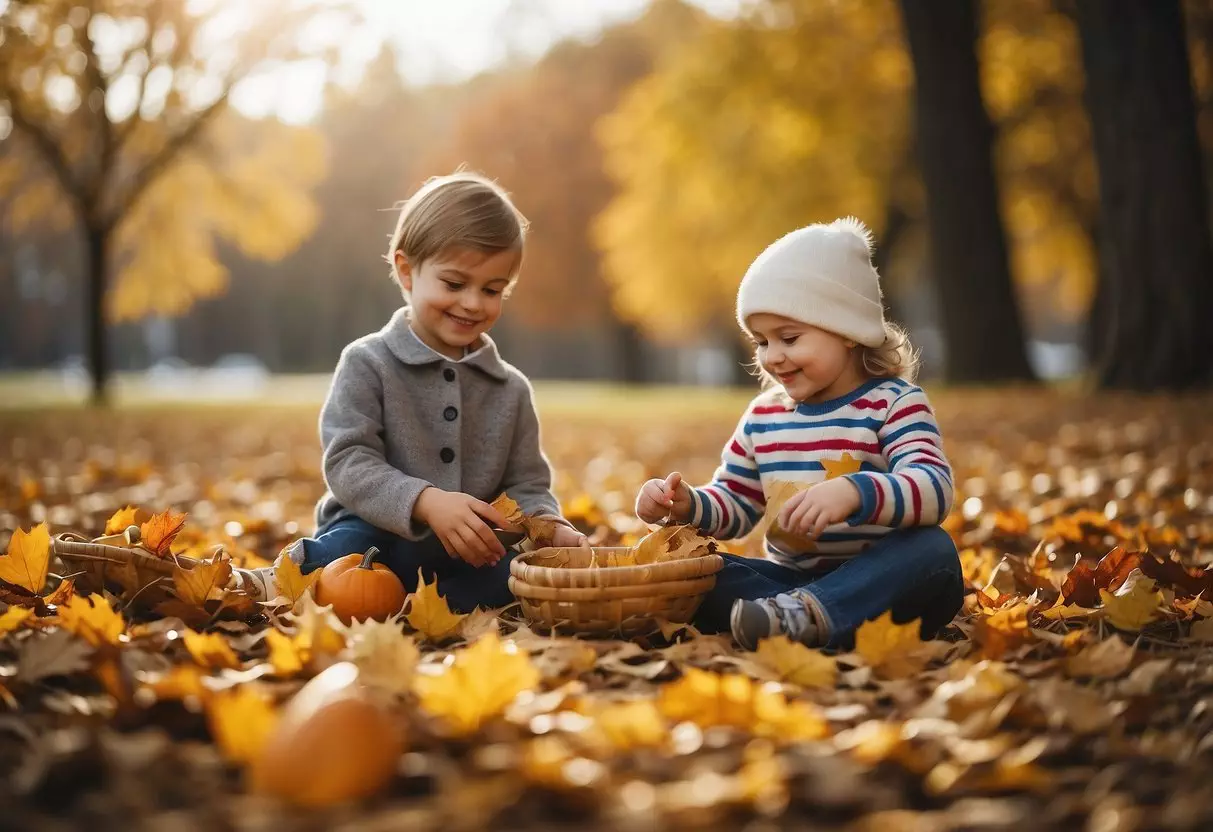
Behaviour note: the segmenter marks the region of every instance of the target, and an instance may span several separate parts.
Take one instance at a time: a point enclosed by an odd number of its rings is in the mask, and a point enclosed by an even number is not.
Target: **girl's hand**
[[[671,521],[684,523],[689,521],[692,510],[692,497],[690,489],[683,481],[680,472],[670,473],[665,479],[649,479],[638,492],[635,511],[639,518],[646,523],[664,523],[668,517]]]
[[[414,516],[431,528],[449,554],[477,567],[496,564],[506,553],[505,547],[494,535],[490,524],[499,529],[509,528],[509,521],[490,505],[467,494],[442,490],[432,486],[422,491],[414,506]]]
[[[585,535],[567,526],[561,524],[556,526],[552,536],[552,546],[562,548],[566,547],[575,548],[586,545],[588,541]]]
[[[843,522],[863,505],[859,489],[847,479],[839,478],[816,484],[792,496],[782,508],[777,518],[780,527],[789,533],[801,535],[815,539],[830,525]]]

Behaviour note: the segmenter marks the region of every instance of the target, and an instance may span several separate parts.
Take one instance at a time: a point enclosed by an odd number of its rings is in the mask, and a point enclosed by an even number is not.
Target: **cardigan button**
[[[444,369],[443,374],[444,379],[449,382],[453,382],[456,378],[456,372],[453,368],[449,368]]]
[[[454,421],[458,416],[458,409],[453,406],[449,406],[444,409],[443,414],[444,419],[449,422]]]
[[[454,460],[455,454],[453,450],[448,447],[443,447],[440,452],[440,458],[442,462],[450,464]]]

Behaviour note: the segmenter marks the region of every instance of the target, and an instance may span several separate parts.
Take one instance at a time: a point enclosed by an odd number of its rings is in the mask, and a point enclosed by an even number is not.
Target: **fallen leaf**
[[[793,642],[784,635],[760,640],[755,655],[756,659],[774,670],[786,681],[809,688],[832,688],[836,685],[837,675],[837,665],[834,659],[797,642]]]
[[[230,762],[247,765],[259,754],[277,722],[279,715],[268,697],[258,691],[254,685],[244,684],[206,697],[206,712],[211,733],[224,756]]]
[[[1203,618],[1193,623],[1190,629],[1189,639],[1202,642],[1213,642],[1213,618]]]
[[[1088,562],[1080,558],[1067,575],[1062,586],[1061,600],[1068,604],[1073,604],[1091,609],[1097,605],[1102,590],[1115,590],[1125,582],[1132,571],[1138,567],[1142,559],[1141,553],[1130,552],[1121,547],[1116,547],[1107,553],[1093,569]]]
[[[130,526],[139,526],[148,519],[148,512],[129,505],[114,512],[106,523],[103,534],[107,536],[121,534]]]
[[[1163,603],[1163,594],[1156,589],[1155,581],[1135,569],[1116,592],[1112,593],[1101,589],[1100,593],[1108,621],[1119,629],[1129,631],[1138,631],[1161,616],[1161,607]]]
[[[1124,642],[1113,633],[1109,638],[1086,647],[1077,654],[1066,659],[1065,666],[1067,674],[1073,677],[1086,677],[1104,679],[1116,678],[1125,673],[1132,665],[1136,652],[1135,647]]]
[[[503,642],[495,632],[490,632],[472,645],[454,652],[451,663],[437,675],[417,673],[412,684],[421,706],[428,714],[440,718],[450,732],[457,736],[467,736],[474,733],[485,723],[501,715],[518,694],[536,688],[540,680],[540,674],[527,655],[511,642]]]
[[[17,679],[26,683],[32,683],[51,676],[67,675],[88,669],[93,648],[64,629],[55,629],[44,635],[26,639],[17,646]]]
[[[215,669],[236,668],[240,667],[241,662],[224,636],[218,633],[201,633],[188,629],[183,632],[182,637],[186,648],[197,664],[203,667]]]
[[[1082,607],[1075,604],[1062,604],[1060,595],[1057,604],[1045,610],[1037,610],[1038,614],[1047,619],[1054,620],[1067,620],[1087,617],[1099,613],[1099,610]]]
[[[922,667],[927,660],[920,651],[923,643],[920,637],[921,623],[916,620],[901,625],[893,623],[891,611],[887,611],[878,618],[862,623],[856,632],[855,641],[856,651],[870,667],[886,678],[896,678],[912,674]]]
[[[18,528],[13,531],[10,541],[7,554],[0,558],[0,579],[36,595],[41,593],[46,582],[50,552],[50,536],[46,523],[39,523],[28,532]]]
[[[140,539],[143,546],[153,553],[160,557],[169,556],[171,543],[183,528],[187,514],[167,511],[153,515],[140,526]]]
[[[269,649],[268,660],[277,675],[285,677],[289,677],[301,671],[305,663],[305,658],[296,642],[289,636],[276,629],[272,629],[266,632],[265,641]]]
[[[668,718],[677,721],[691,721],[705,728],[720,726],[746,730],[756,735],[787,741],[794,741],[823,738],[829,734],[828,724],[816,709],[804,702],[789,703],[774,683],[761,682],[740,674],[720,674],[688,667],[681,678],[662,687],[658,699],[658,709]]]
[[[499,611],[477,607],[473,612],[464,616],[458,628],[458,638],[471,642],[476,640],[490,631],[499,631]]]
[[[0,614],[0,634],[8,633],[19,628],[29,619],[34,616],[34,610],[27,608],[14,606],[10,606],[3,614]]]
[[[221,598],[225,587],[230,579],[232,571],[230,561],[226,558],[216,557],[208,562],[203,562],[189,569],[174,565],[173,578],[176,594],[183,602],[200,607],[204,606],[208,600]]]
[[[121,614],[113,610],[108,600],[97,594],[92,594],[87,597],[73,596],[69,601],[58,608],[58,621],[63,628],[80,637],[95,647],[107,644],[115,646],[120,643],[120,638],[125,631],[126,624]]]
[[[274,564],[274,569],[278,595],[284,600],[283,605],[293,607],[297,604],[304,594],[312,593],[316,584],[322,573],[322,569],[315,569],[308,576],[303,575],[299,566],[284,553],[280,553]]]
[[[662,527],[642,537],[632,549],[635,562],[640,565],[698,557],[714,553],[716,549],[715,541],[700,534],[695,527],[688,525],[671,525]]]
[[[627,751],[639,748],[655,748],[663,746],[669,738],[669,727],[666,719],[652,699],[642,699],[610,704],[599,707],[592,714],[595,727],[606,742],[616,750]]]
[[[344,655],[360,669],[359,677],[362,682],[372,687],[396,694],[406,693],[411,687],[413,673],[419,659],[419,652],[414,639],[404,635],[398,621],[394,620],[384,622],[368,619],[364,621],[356,621],[347,627],[347,647]]]
[[[202,700],[208,692],[201,682],[206,673],[195,664],[177,664],[166,672],[159,674],[141,674],[139,678],[140,689],[145,689],[155,697],[157,701],[181,701],[192,698]]]
[[[50,593],[42,599],[43,604],[47,606],[59,606],[66,603],[74,596],[75,592],[74,581],[70,579],[61,581],[57,587]]]
[[[1029,604],[1020,602],[977,620],[973,638],[981,645],[983,658],[1001,659],[1009,651],[1030,641],[1033,636],[1028,624]]]
[[[452,614],[444,597],[438,595],[437,580],[430,584],[425,584],[424,577],[419,568],[418,573],[418,590],[409,596],[408,613],[404,616],[411,627],[429,639],[439,641],[454,636],[466,615]]]

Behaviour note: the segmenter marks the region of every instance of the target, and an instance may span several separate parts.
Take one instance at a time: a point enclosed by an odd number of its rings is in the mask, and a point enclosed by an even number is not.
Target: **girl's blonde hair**
[[[517,249],[520,258],[512,278],[517,276],[529,223],[498,184],[478,173],[460,169],[451,174],[429,178],[410,198],[398,205],[400,211],[386,257],[394,280],[399,279],[395,264],[396,253],[401,252],[415,268],[425,261],[451,248],[465,248],[488,254]]]
[[[860,353],[860,363],[863,371],[873,378],[900,378],[908,382],[915,382],[920,366],[920,357],[918,351],[911,344],[907,330],[896,323],[884,321],[884,342],[878,347],[856,346]],[[766,389],[779,384],[777,380],[762,368],[755,354],[755,359],[749,366],[751,373],[759,377],[762,389]]]

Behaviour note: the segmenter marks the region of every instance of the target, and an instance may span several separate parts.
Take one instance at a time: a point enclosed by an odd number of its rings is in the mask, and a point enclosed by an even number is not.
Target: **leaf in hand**
[[[834,659],[816,650],[812,650],[802,644],[792,641],[783,634],[760,641],[755,655],[758,661],[777,672],[781,678],[791,683],[811,688],[835,688],[837,674],[837,665]]]
[[[188,629],[183,632],[183,640],[186,648],[197,664],[203,667],[215,669],[239,668],[241,663],[225,637],[219,633],[201,633]]]
[[[519,504],[504,492],[491,502],[492,507],[505,517],[510,523],[519,526],[525,516]]]
[[[520,693],[537,688],[541,676],[528,656],[512,642],[502,642],[495,632],[491,632],[469,647],[455,651],[452,663],[439,675],[416,674],[413,686],[423,710],[441,719],[455,736],[467,736],[476,732],[482,724],[502,714]]]
[[[50,536],[46,523],[40,523],[32,528],[28,533],[18,527],[13,533],[9,544],[7,556],[0,557],[0,579],[35,594],[41,594],[46,581],[50,552]]]
[[[126,624],[121,614],[113,610],[108,600],[96,593],[86,597],[74,596],[65,604],[58,607],[58,618],[61,626],[94,646],[119,644],[121,635],[125,632]]]
[[[438,594],[437,579],[431,584],[426,584],[419,568],[417,591],[409,596],[410,604],[405,618],[411,627],[429,639],[437,641],[453,636],[458,629],[465,615],[451,613],[446,599]]]
[[[64,629],[56,629],[40,637],[28,638],[17,647],[17,679],[26,683],[32,683],[48,677],[70,674],[87,669],[93,648]]]
[[[225,557],[216,556],[213,560],[200,563],[189,570],[176,565],[173,570],[173,579],[177,596],[185,603],[203,607],[209,599],[222,597],[223,589],[231,578],[232,571],[230,561]]]
[[[664,526],[642,537],[633,548],[636,564],[646,564],[704,556],[715,552],[716,546],[715,541],[701,535],[694,527],[687,525]]]
[[[183,528],[187,515],[168,511],[153,515],[140,527],[141,541],[147,549],[160,557],[167,557],[170,553],[170,546],[173,540]]]

